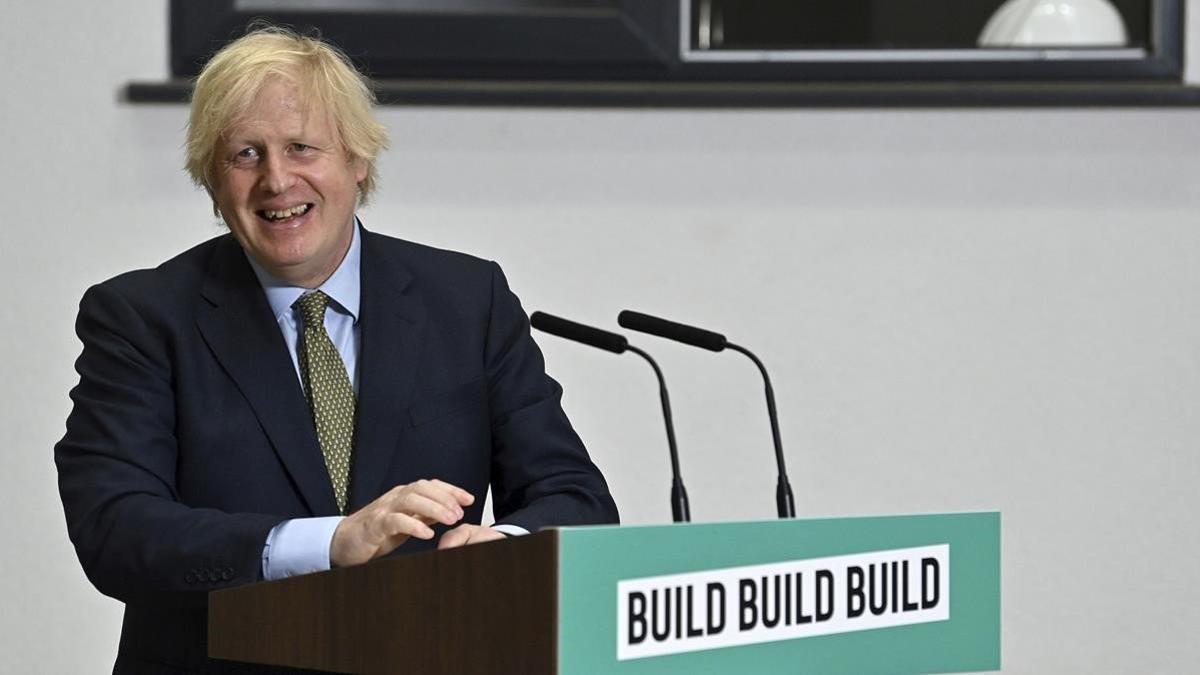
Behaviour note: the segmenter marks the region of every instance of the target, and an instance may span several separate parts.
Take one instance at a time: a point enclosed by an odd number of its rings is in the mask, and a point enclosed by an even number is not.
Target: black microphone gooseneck
[[[754,362],[762,375],[778,471],[776,495],[777,513],[780,518],[795,518],[794,496],[787,475],[778,422],[774,391],[765,367],[759,358],[745,348],[730,342],[722,334],[625,309],[618,315],[618,324],[625,328],[685,343],[712,351],[722,351],[727,348],[744,354]]]
[[[726,342],[726,347],[744,354],[752,360],[758,368],[763,378],[768,412],[779,475],[778,477],[776,493],[777,511],[780,518],[795,518],[794,496],[787,476],[776,409],[775,397],[772,385],[764,365],[759,358],[745,348],[735,344]]]
[[[682,481],[669,398],[662,371],[655,360],[646,352],[629,344],[624,336],[568,320],[536,310],[530,317],[532,327],[559,337],[602,349],[618,354],[630,351],[645,359],[652,367],[658,380],[660,396],[669,447],[672,476],[671,501],[673,522],[690,522],[690,509],[686,490]]]

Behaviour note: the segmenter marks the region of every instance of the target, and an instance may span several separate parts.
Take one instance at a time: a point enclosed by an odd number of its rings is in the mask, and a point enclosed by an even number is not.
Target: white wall
[[[999,509],[1003,514],[1003,661],[1007,673],[1186,673],[1200,661],[1196,531],[1200,382],[1200,112],[1194,110],[706,111],[390,108],[380,111],[393,136],[378,202],[362,215],[371,229],[497,258],[526,305],[611,327],[620,308],[640,308],[719,329],[760,352],[776,379],[784,441],[801,514],[809,516]],[[130,106],[115,100],[122,82],[166,76],[166,3],[140,0],[122,3],[11,3],[0,26],[2,240],[4,377],[0,413],[9,441],[0,501],[4,573],[0,575],[0,653],[11,672],[105,673],[114,655],[120,606],[90,588],[68,546],[50,448],[62,434],[78,345],[70,326],[85,286],[132,267],[149,266],[217,232],[205,199],[180,172],[183,106]],[[696,520],[772,518],[774,473],[757,375],[748,361],[641,339],[659,357],[671,384],[684,471]],[[553,373],[567,386],[567,409],[612,484],[627,523],[669,521],[665,447],[652,376],[636,358],[594,353],[547,337],[541,340]]]

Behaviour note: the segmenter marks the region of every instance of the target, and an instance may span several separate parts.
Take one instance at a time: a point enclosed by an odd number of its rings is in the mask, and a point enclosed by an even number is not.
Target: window
[[[1200,91],[1182,86],[1183,0],[1062,0],[1058,3],[1112,3],[1126,34],[1120,43],[1023,46],[979,45],[980,34],[1006,0],[172,0],[170,18],[171,83],[130,85],[126,94],[133,101],[187,100],[188,83],[211,54],[244,31],[251,19],[262,18],[319,34],[342,47],[378,84],[383,103],[607,105],[1200,105]]]

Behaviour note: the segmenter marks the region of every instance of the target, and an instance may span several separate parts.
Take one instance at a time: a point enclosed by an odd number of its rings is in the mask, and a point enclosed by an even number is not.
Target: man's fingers
[[[490,527],[478,527],[471,537],[468,543],[473,544],[489,541],[498,540],[506,538],[505,534]]]
[[[414,491],[441,502],[449,508],[461,511],[462,507],[470,505],[474,500],[473,495],[463,489],[440,480],[425,480],[412,484]]]
[[[440,501],[425,495],[414,492],[410,492],[402,496],[397,503],[398,512],[411,515],[425,522],[440,522],[447,525],[452,525],[462,519],[463,514],[462,508],[455,504],[451,507]]]
[[[405,513],[389,513],[384,520],[383,532],[389,540],[400,539],[389,549],[380,553],[385,554],[401,544],[403,540],[412,537],[428,540],[434,536],[433,530],[418,518]]]
[[[457,486],[438,479],[435,479],[430,482],[449,491],[460,506],[468,506],[474,503],[475,498],[473,494]]]
[[[419,495],[440,504],[451,513],[457,516],[447,524],[455,522],[463,517],[463,507],[473,502],[474,498],[471,494],[457,487],[439,480],[420,480],[393,490],[393,498],[396,503],[403,503],[414,495]],[[403,506],[399,510],[406,510]],[[442,519],[435,516],[438,521]]]
[[[506,538],[504,534],[491,528],[468,524],[464,524],[445,533],[438,542],[438,549],[444,549]]]
[[[473,526],[465,524],[448,531],[443,534],[437,545],[438,550],[444,549],[453,548],[465,545],[470,541],[473,529]]]
[[[422,480],[394,487],[389,492],[349,517],[338,526],[330,545],[330,560],[336,566],[359,564],[389,553],[410,537],[428,540],[436,535],[429,526],[435,523],[453,525],[464,518],[464,507],[475,502],[472,494],[452,484],[439,480]],[[472,539],[468,530],[449,538],[453,545],[460,546]]]
[[[433,531],[418,519],[403,513],[364,514],[360,512],[343,520],[335,530],[330,546],[330,562],[333,567],[342,567],[364,563],[390,552],[413,536],[423,539],[431,539],[434,535]]]

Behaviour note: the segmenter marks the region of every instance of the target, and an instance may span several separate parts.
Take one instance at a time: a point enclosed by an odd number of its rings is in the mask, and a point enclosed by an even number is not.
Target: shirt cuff
[[[268,535],[262,554],[263,579],[273,580],[330,569],[330,548],[334,532],[342,520],[341,516],[293,519],[283,522],[272,529]]]
[[[528,535],[529,531],[519,526],[507,524],[494,524],[490,528],[509,536],[517,536]]]

